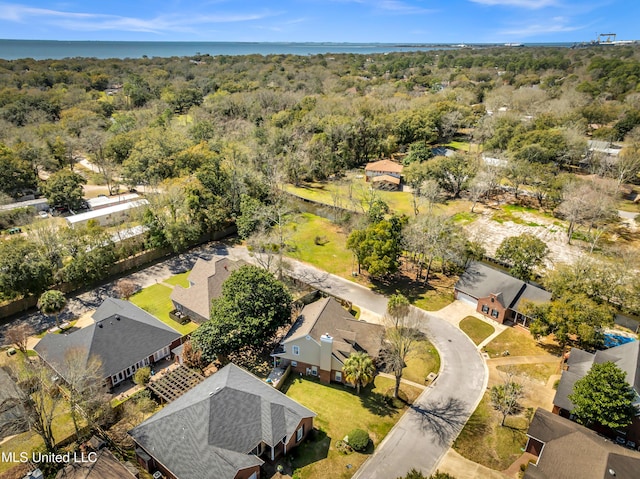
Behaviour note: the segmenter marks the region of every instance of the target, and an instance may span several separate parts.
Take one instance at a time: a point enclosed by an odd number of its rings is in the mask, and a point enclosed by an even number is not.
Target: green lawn
[[[558,363],[551,363],[523,364],[503,366],[497,366],[498,371],[514,371],[516,375],[526,376],[536,381],[546,384],[552,374],[560,374],[560,358],[558,358]]]
[[[551,351],[545,350],[539,343],[534,340],[530,333],[519,328],[508,328],[486,345],[484,349],[491,357],[497,357],[502,355],[504,351],[509,351],[510,356],[520,356],[539,355],[546,354]]]
[[[8,453],[9,452],[15,452],[18,458],[21,452],[26,452],[30,455],[32,450],[45,446],[40,436],[30,430],[21,434],[15,436],[0,445],[0,452]],[[56,441],[61,441],[75,433],[75,431],[67,403],[63,402],[58,405],[52,426],[54,437]],[[0,475],[14,467],[17,464],[0,461]]]
[[[495,332],[495,328],[489,324],[479,319],[472,316],[466,316],[459,324],[460,329],[468,335],[476,345],[480,344],[485,339]]]
[[[170,297],[172,289],[162,284],[156,284],[142,290],[130,297],[130,301],[134,304],[148,312],[164,323],[167,324],[182,334],[185,335],[190,333],[198,327],[197,323],[190,322],[184,325],[181,325],[169,317],[169,312],[174,309]]]
[[[439,289],[430,289],[425,292],[420,294],[413,302],[414,305],[426,311],[437,311],[452,303],[455,299],[452,291]]]
[[[316,381],[304,378],[292,377],[283,388],[283,393],[317,413],[314,424],[318,431],[297,449],[293,453],[293,466],[299,479],[318,478],[350,478],[367,458],[368,454],[355,452],[345,455],[336,450],[336,442],[343,439],[353,428],[360,428],[368,431],[376,447],[403,413],[403,409],[393,408],[385,395],[393,386],[393,380],[377,377],[373,386],[369,386],[362,391],[360,396],[356,395],[355,390],[341,385],[323,385]],[[416,397],[418,391],[403,385],[402,390],[410,397]],[[347,464],[353,466],[347,470]]]
[[[347,235],[339,226],[324,218],[304,212],[296,217],[296,222],[291,224],[291,236],[289,242],[293,247],[293,251],[286,254],[290,257],[316,266],[330,273],[350,278],[351,276],[354,259],[353,253],[346,248]]]
[[[511,416],[506,419],[505,426],[500,426],[501,414],[494,410],[490,402],[489,394],[485,393],[481,402],[468,421],[453,445],[454,449],[464,457],[480,464],[499,471],[503,470],[510,466],[515,460],[519,458],[526,443],[526,432],[528,428],[528,420],[523,416]]]
[[[403,378],[424,385],[426,376],[431,372],[438,373],[440,368],[440,358],[436,348],[427,340],[419,342],[414,350],[410,353],[406,362],[407,366],[403,369]]]
[[[348,177],[344,180],[337,182],[314,182],[306,183],[302,186],[296,186],[289,184],[284,186],[285,191],[306,199],[332,206],[336,205],[343,208],[358,212],[363,212],[359,202],[369,191],[370,184],[365,182],[363,178]],[[413,210],[411,193],[396,191],[384,191],[380,190],[377,195],[387,204],[392,212],[405,214],[413,217]]]
[[[187,289],[190,285],[187,279],[191,272],[192,271],[188,271],[183,273],[177,274],[167,279],[163,280],[163,282],[174,286],[179,285]]]

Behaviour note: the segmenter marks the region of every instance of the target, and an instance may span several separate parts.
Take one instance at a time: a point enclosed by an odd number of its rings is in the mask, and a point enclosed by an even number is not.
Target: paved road
[[[475,346],[465,334],[445,320],[429,313],[421,312],[423,319],[423,328],[429,335],[431,340],[440,353],[442,367],[439,375],[435,382],[420,395],[414,404],[394,427],[374,453],[357,472],[353,477],[360,479],[394,479],[404,475],[413,467],[428,475],[434,471],[441,458],[443,457],[479,402],[486,387],[487,374],[484,362]]]

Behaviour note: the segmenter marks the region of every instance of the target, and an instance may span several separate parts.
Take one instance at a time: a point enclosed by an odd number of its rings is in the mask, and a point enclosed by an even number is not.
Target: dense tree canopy
[[[496,252],[496,258],[497,258],[510,264],[509,274],[525,281],[532,279],[534,268],[540,266],[545,258],[548,254],[549,250],[546,244],[534,235],[527,233],[521,235],[509,237],[502,241]]]
[[[603,363],[594,363],[587,375],[577,381],[569,398],[574,405],[572,412],[580,423],[589,426],[600,424],[615,429],[621,428],[629,425],[637,413],[634,403],[636,394],[626,380],[626,373],[610,361]]]
[[[224,358],[229,354],[246,346],[260,346],[275,333],[278,328],[288,323],[290,319],[292,298],[285,286],[274,278],[270,272],[256,266],[246,265],[232,272],[223,285],[222,296],[212,302],[211,318],[193,333],[192,340],[207,359],[212,360],[217,357]]]
[[[83,190],[82,185],[86,183],[86,179],[80,175],[67,169],[63,169],[53,174],[42,184],[41,188],[48,201],[51,206],[63,206],[73,210],[79,209],[82,205],[83,201]]]

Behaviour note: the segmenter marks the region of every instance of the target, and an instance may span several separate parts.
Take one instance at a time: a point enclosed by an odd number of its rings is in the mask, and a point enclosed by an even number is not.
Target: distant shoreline
[[[11,60],[30,58],[37,60],[73,58],[93,58],[102,59],[115,58],[119,59],[153,57],[180,57],[202,55],[228,55],[232,56],[257,54],[261,55],[284,54],[302,55],[333,54],[368,54],[469,48],[470,49],[503,47],[508,44],[493,43],[489,44],[471,43],[467,44],[425,43],[420,42],[412,43],[362,43],[318,42],[197,42],[135,41],[22,40],[12,39],[0,39],[0,59]],[[524,47],[553,47],[568,48],[575,44],[571,42],[558,43],[523,43]]]

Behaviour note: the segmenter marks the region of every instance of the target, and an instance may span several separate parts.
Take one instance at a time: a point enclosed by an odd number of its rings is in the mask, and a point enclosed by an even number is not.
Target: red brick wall
[[[318,373],[319,373],[319,377],[321,382],[326,384],[330,383],[332,376],[332,375],[331,371],[319,370]]]
[[[253,473],[257,472],[257,478],[259,479],[260,477],[260,466],[254,466],[254,467],[243,469],[238,472],[234,478],[235,479],[249,479]]]
[[[302,443],[313,427],[313,418],[304,418],[296,428],[296,432],[295,431],[293,435],[290,439],[288,443],[286,448],[287,454],[301,443]],[[303,437],[301,441],[296,441],[296,433],[301,426],[304,426]]]
[[[540,456],[540,453],[544,444],[542,442],[530,437],[529,438],[526,447],[526,452],[530,453],[538,457]]]
[[[299,361],[297,361],[297,365],[295,366],[291,365],[291,366],[293,373],[298,374],[306,375],[306,372],[307,368],[312,369],[313,364],[306,363]],[[319,365],[318,368],[318,376],[322,381],[322,375],[323,371],[320,370]],[[308,375],[313,377],[311,374]]]
[[[477,312],[499,323],[503,323],[506,318],[507,320],[507,308],[502,305],[497,298],[496,295],[491,294],[487,297],[482,298],[478,298]],[[489,308],[487,313],[482,311],[483,306],[487,306]],[[496,317],[492,316],[492,311],[498,311],[498,316]]]

